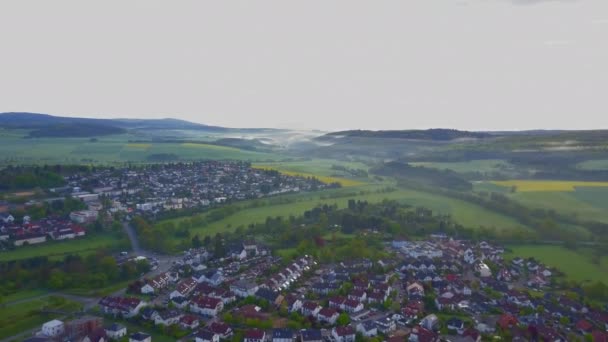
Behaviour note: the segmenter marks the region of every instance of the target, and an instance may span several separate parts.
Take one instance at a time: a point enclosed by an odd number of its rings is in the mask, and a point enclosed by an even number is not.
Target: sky
[[[143,0],[65,1],[3,0],[0,4],[0,112],[23,111],[85,117],[158,118],[173,117],[211,125],[333,130],[348,129],[402,129],[451,128],[476,130],[557,129],[608,129],[608,0],[409,0],[381,1],[339,0],[207,1],[199,0],[163,1]]]

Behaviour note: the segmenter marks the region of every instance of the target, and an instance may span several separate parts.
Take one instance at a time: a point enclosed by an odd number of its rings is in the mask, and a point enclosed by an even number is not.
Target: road
[[[133,252],[137,255],[142,255],[143,251],[140,246],[140,244],[135,229],[129,224],[130,223],[126,221],[124,222],[123,223],[123,229],[127,235],[131,243],[132,249]]]

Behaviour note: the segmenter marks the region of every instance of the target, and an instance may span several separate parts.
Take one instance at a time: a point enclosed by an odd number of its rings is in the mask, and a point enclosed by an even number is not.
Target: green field
[[[519,257],[525,258],[533,257],[551,267],[554,267],[566,274],[568,278],[578,281],[602,281],[608,284],[608,259],[604,257],[599,265],[593,264],[589,255],[583,250],[573,251],[560,246],[538,245],[519,245],[508,247],[513,251],[505,256],[508,258]]]
[[[503,172],[501,173],[511,172],[514,170],[514,166],[504,160],[498,159],[488,159],[486,160],[474,160],[463,162],[421,162],[409,163],[414,166],[422,166],[431,168],[452,170],[459,173],[476,172],[484,173]]]
[[[37,299],[9,306],[0,307],[0,339],[12,336],[34,328],[40,327],[44,323],[50,320],[61,317],[61,314],[43,314],[38,311],[44,308],[69,312],[80,310],[80,304],[72,301],[66,300],[59,304],[54,304],[50,298],[43,299]]]
[[[130,139],[142,138],[128,134],[99,137],[96,142],[86,138],[25,138],[12,131],[2,131],[0,135],[0,166],[10,164],[51,164],[55,163],[72,164],[142,162],[150,161],[150,155],[174,154],[179,160],[194,160],[199,159],[269,161],[278,160],[283,158],[275,154],[243,150],[236,148],[208,144],[154,143],[129,143]]]
[[[343,171],[331,169],[333,165],[337,165],[352,169],[361,169],[367,171],[369,167],[363,163],[357,162],[349,162],[326,159],[311,159],[313,160],[297,161],[274,162],[266,163],[256,163],[256,165],[295,172],[315,174],[326,176],[346,176]]]
[[[24,259],[39,256],[47,256],[52,259],[61,259],[68,254],[78,254],[85,255],[89,253],[94,253],[97,249],[104,248],[111,248],[113,249],[128,241],[122,239],[118,239],[110,235],[95,235],[97,236],[68,241],[61,241],[57,242],[51,241],[42,244],[20,247],[10,251],[4,251],[0,252],[0,261],[4,261]]]
[[[475,228],[482,226],[495,228],[501,230],[506,230],[514,228],[526,228],[512,218],[490,211],[470,203],[455,199],[413,190],[403,189],[387,193],[372,193],[360,194],[338,198],[327,198],[332,194],[349,193],[353,191],[378,190],[378,184],[365,186],[346,188],[313,193],[300,194],[290,197],[298,199],[295,203],[279,204],[271,204],[256,208],[245,208],[230,216],[206,226],[191,228],[191,234],[208,235],[214,235],[219,232],[235,230],[238,226],[246,226],[251,223],[260,223],[265,221],[268,216],[274,217],[279,216],[287,217],[291,215],[301,215],[305,211],[322,204],[336,204],[341,208],[346,207],[349,199],[366,200],[370,202],[380,202],[385,199],[395,200],[415,206],[422,206],[430,208],[439,213],[450,214],[458,222],[468,227]],[[160,221],[158,225],[171,221],[177,224],[184,218]]]
[[[595,160],[588,160],[584,162],[577,164],[576,167],[585,170],[608,170],[608,159],[599,159]]]

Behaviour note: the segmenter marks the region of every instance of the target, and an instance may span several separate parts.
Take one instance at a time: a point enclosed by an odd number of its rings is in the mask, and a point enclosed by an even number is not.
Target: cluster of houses
[[[105,324],[103,318],[94,316],[87,316],[68,321],[63,321],[56,319],[47,322],[42,325],[40,331],[36,332],[33,336],[25,339],[24,342],[49,342],[64,341],[87,342],[102,342],[123,340],[127,338],[129,342],[151,342],[152,338],[151,335],[141,332],[136,332],[128,334],[127,327],[116,322]]]
[[[95,202],[102,196],[112,201],[112,212],[121,211],[149,213],[157,213],[162,211],[196,207],[203,207],[231,201],[257,198],[285,193],[312,190],[335,186],[322,183],[317,180],[283,175],[278,173],[252,168],[248,162],[202,161],[185,163],[148,165],[136,168],[108,169],[99,169],[91,174],[76,174],[68,178],[68,187],[52,189],[54,193],[80,198],[87,202]]]
[[[26,216],[22,223],[16,223],[11,214],[4,214],[0,219],[0,241],[4,243],[9,243],[16,246],[30,245],[44,243],[50,240],[62,240],[73,239],[78,237],[82,237],[86,235],[86,230],[80,225],[68,220],[56,218],[47,218],[40,220],[32,221]]]
[[[256,241],[243,241],[220,262],[211,258],[208,252],[202,248],[188,250],[171,271],[143,280],[137,288],[138,294],[154,295],[145,302],[135,297],[105,297],[98,303],[102,312],[113,317],[132,317],[163,326],[176,325],[190,332],[189,339],[201,342],[215,342],[232,338],[237,331],[249,342],[354,342],[358,335],[367,338],[379,337],[387,341],[433,342],[442,340],[476,342],[496,335],[515,341],[567,341],[592,335],[595,341],[605,341],[608,336],[608,313],[585,305],[583,300],[557,291],[550,286],[554,271],[536,260],[516,258],[507,261],[503,256],[505,249],[484,242],[478,243],[435,236],[426,241],[394,241],[386,245],[393,256],[390,260],[353,259],[334,264],[318,264],[308,255],[286,262],[274,257]],[[307,329],[290,329],[278,322],[289,320],[295,313],[310,323]],[[251,321],[271,321],[280,327],[263,329],[248,327],[242,323]],[[482,264],[488,268],[489,272],[479,271]],[[234,318],[224,322],[227,312]],[[281,261],[282,267],[270,268]],[[258,305],[261,300],[268,305]]]

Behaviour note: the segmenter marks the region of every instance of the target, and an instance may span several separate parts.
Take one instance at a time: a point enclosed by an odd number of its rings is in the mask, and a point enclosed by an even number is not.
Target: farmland
[[[594,160],[588,160],[583,162],[576,165],[579,169],[586,170],[608,170],[608,159],[598,159]]]
[[[252,165],[255,168],[270,170],[275,170],[287,175],[306,177],[315,177],[321,181],[327,183],[339,182],[345,187],[359,186],[365,184],[368,180],[362,177],[355,177],[341,170],[334,169],[333,166],[338,166],[350,169],[361,170],[366,172],[368,168],[365,164],[353,162],[345,162],[321,159],[316,159],[305,161],[299,161],[263,163],[256,163]]]
[[[515,187],[517,192],[539,192],[546,191],[553,192],[574,191],[578,187],[608,187],[608,182],[598,182],[576,181],[564,181],[542,180],[509,180],[505,181],[497,181],[491,182],[497,185],[507,187]]]
[[[515,228],[526,228],[511,218],[482,208],[478,206],[459,200],[408,189],[401,189],[386,193],[378,193],[373,191],[379,189],[379,185],[365,185],[356,187],[325,191],[318,193],[309,193],[286,197],[296,200],[289,203],[268,204],[260,207],[248,208],[246,202],[241,203],[243,208],[236,213],[211,224],[191,228],[191,234],[208,235],[213,235],[219,232],[235,230],[237,226],[246,226],[251,223],[257,223],[264,222],[267,217],[298,215],[316,206],[324,204],[335,204],[342,208],[346,206],[349,199],[366,200],[370,202],[380,202],[385,199],[395,200],[415,206],[423,206],[445,214],[451,214],[456,221],[468,227],[475,228],[482,226],[503,230]],[[158,222],[158,226],[170,221],[177,224],[182,218]],[[367,191],[363,195],[360,191]],[[332,198],[332,197],[343,196],[344,197]]]
[[[565,273],[568,279],[581,282],[592,281],[599,281],[608,282],[608,257],[603,257],[598,264],[594,264],[591,257],[587,251],[581,250],[573,251],[560,246],[540,245],[519,245],[517,246],[510,246],[511,252],[506,256],[512,258],[518,256],[524,258],[533,257],[549,266],[554,267]]]
[[[207,144],[158,142],[150,143],[133,143],[128,141],[138,137],[129,135],[106,136],[95,139],[75,138],[24,138],[11,131],[12,134],[5,133],[0,135],[0,167],[9,164],[87,164],[115,164],[129,162],[145,162],[154,161],[155,156],[163,156],[166,160],[162,161],[183,160],[208,159],[224,160],[228,159],[239,160],[264,161],[281,160],[281,156],[270,153],[242,150],[237,148]]]
[[[484,173],[503,172],[507,172],[515,167],[503,159],[487,159],[485,160],[474,160],[463,162],[415,162],[410,164],[414,166],[422,166],[430,168],[442,169],[446,169],[461,173],[476,172]]]
[[[52,241],[39,245],[25,246],[9,251],[4,251],[0,252],[0,261],[17,260],[40,256],[46,256],[52,259],[60,259],[69,254],[80,254],[84,255],[92,253],[101,248],[110,248],[114,249],[124,247],[128,240],[119,239],[107,233],[102,235],[90,236],[81,239],[57,242]]]

